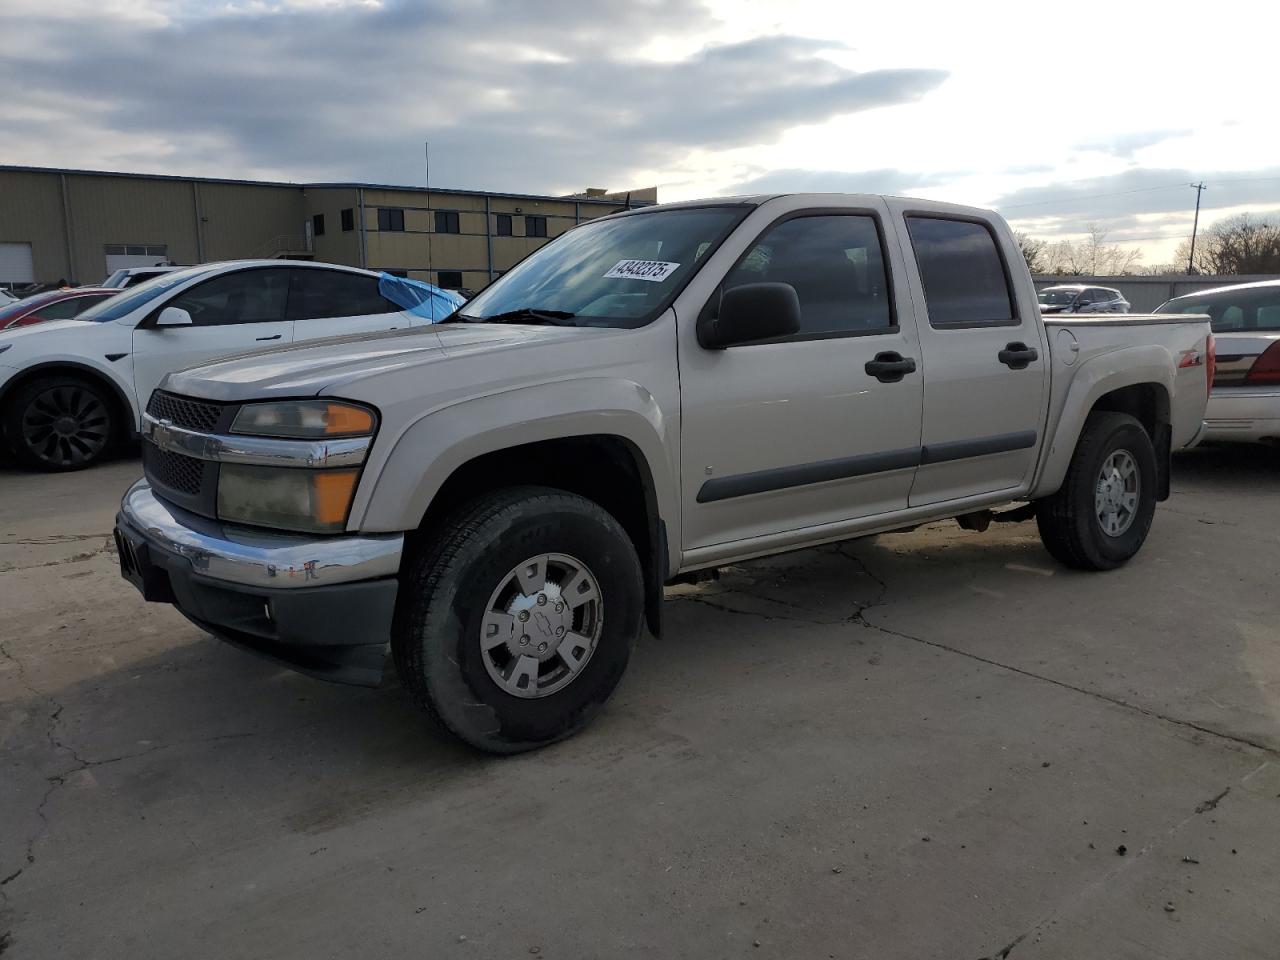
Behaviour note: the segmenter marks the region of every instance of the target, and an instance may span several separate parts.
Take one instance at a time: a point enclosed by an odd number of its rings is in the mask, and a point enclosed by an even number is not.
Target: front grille
[[[145,467],[149,480],[171,490],[193,496],[200,493],[205,464],[197,459],[152,447],[148,452]]]
[[[212,432],[218,425],[224,410],[223,405],[211,402],[192,399],[161,391],[154,391],[147,406],[147,413],[158,419],[168,420],[178,427],[201,432]]]

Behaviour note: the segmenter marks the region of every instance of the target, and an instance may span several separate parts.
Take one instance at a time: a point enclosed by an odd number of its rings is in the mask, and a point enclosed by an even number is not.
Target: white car
[[[1209,314],[1216,341],[1216,370],[1207,409],[1203,438],[1207,440],[1280,442],[1280,281],[1271,280],[1216,288],[1175,297],[1156,309],[1157,314]]]
[[[426,324],[432,321],[386,298],[376,272],[322,263],[263,260],[209,264],[167,272],[92,307],[75,318],[0,332],[0,428],[18,460],[29,466],[52,471],[80,469],[98,460],[115,440],[137,433],[151,392],[168,373],[221,357],[284,346],[295,342],[345,334],[370,333]]]

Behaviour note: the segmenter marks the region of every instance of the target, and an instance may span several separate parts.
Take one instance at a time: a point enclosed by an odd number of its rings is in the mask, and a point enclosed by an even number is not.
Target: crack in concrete
[[[111,533],[95,533],[91,534],[80,534],[52,535],[41,537],[7,539],[0,541],[0,545],[51,545],[110,537]]]
[[[1230,787],[1227,787],[1218,794],[1210,799],[1198,804],[1195,809],[1195,814],[1201,814],[1216,809],[1218,805],[1230,792]]]
[[[995,953],[979,959],[982,960],[1006,960],[1012,952],[1032,931],[1028,931],[1020,935],[1003,948]]]
[[[115,545],[109,537],[106,542],[94,550],[74,554],[68,557],[35,564],[0,567],[0,575],[11,573],[51,567],[89,560],[105,553],[113,551]]]

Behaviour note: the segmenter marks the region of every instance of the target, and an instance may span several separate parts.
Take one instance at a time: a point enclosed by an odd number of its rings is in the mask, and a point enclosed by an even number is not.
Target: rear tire
[[[1037,523],[1043,544],[1053,557],[1068,567],[1086,570],[1110,570],[1124,563],[1137,553],[1147,537],[1155,510],[1157,490],[1157,464],[1151,437],[1136,419],[1126,414],[1105,411],[1092,413],[1087,420],[1060,490],[1037,502]]]
[[[620,681],[640,632],[643,612],[643,583],[640,563],[631,541],[616,520],[594,502],[550,488],[524,487],[489,494],[464,507],[406,562],[391,637],[398,675],[416,703],[447,731],[480,750],[511,754],[543,746],[577,733],[595,717]]]
[[[30,468],[51,472],[63,472],[83,469],[97,463],[110,449],[118,431],[117,408],[108,388],[85,378],[69,375],[56,375],[35,379],[22,385],[7,398],[3,415],[4,436],[19,463]]]

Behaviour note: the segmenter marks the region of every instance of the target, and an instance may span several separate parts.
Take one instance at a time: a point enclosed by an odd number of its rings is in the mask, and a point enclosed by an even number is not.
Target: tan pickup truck
[[[151,397],[143,423],[145,478],[126,494],[116,528],[123,574],[151,600],[173,604],[206,631],[325,679],[378,684],[388,650],[414,699],[449,731],[481,749],[510,753],[548,743],[583,728],[616,688],[644,623],[660,631],[663,584],[718,565],[953,517],[969,526],[1034,517],[1050,554],[1073,567],[1108,570],[1136,554],[1169,487],[1170,451],[1193,443],[1201,429],[1214,354],[1206,317],[1125,315],[1042,318],[1031,279],[1004,220],[984,210],[878,196],[786,195],[672,204],[612,215],[577,226],[530,256],[443,322],[429,327],[317,342],[173,373]]]

